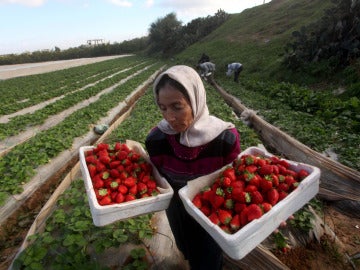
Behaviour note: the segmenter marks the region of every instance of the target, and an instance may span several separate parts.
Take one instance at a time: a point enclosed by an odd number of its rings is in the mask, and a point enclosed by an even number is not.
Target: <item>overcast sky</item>
[[[77,47],[87,43],[87,40],[100,39],[111,43],[118,42],[148,35],[148,29],[152,23],[172,12],[176,14],[178,20],[185,24],[194,19],[200,17],[213,16],[220,8],[228,13],[239,13],[248,8],[270,2],[270,0],[143,0],[14,0],[0,0],[0,54],[30,52],[38,50],[53,50],[56,46],[63,50],[72,47]]]

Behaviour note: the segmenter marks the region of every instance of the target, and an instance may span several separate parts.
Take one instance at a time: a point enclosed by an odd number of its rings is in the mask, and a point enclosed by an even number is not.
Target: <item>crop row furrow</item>
[[[10,136],[16,135],[23,131],[35,126],[42,124],[51,116],[63,111],[67,109],[71,111],[71,106],[81,107],[80,102],[85,103],[91,98],[95,96],[99,96],[111,90],[116,86],[115,82],[120,81],[134,73],[133,69],[126,69],[99,81],[95,85],[91,85],[78,91],[74,91],[53,103],[51,103],[42,108],[30,113],[23,115],[19,115],[13,118],[8,123],[0,123],[0,141]]]
[[[3,101],[0,110],[0,115],[5,115],[13,113],[19,110],[39,103],[68,92],[97,80],[99,80],[99,75],[105,77],[122,67],[125,67],[136,64],[136,58],[130,57],[124,57],[106,61],[108,63],[96,65],[94,64],[67,69],[60,71],[11,79],[0,81],[0,85]]]
[[[17,194],[23,191],[23,184],[28,182],[36,173],[36,169],[41,165],[45,164],[65,150],[71,148],[74,139],[83,135],[89,131],[89,127],[103,117],[106,116],[108,111],[126,98],[138,85],[152,74],[159,68],[160,64],[156,64],[148,68],[108,93],[103,95],[95,102],[90,104],[84,108],[76,111],[67,117],[59,124],[45,131],[40,132],[26,142],[15,147],[8,153],[0,159],[0,173],[3,177],[0,180],[1,189],[0,194],[2,203],[8,194]]]

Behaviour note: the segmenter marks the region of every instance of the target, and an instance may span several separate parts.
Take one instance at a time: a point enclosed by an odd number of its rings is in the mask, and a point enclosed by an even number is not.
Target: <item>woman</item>
[[[177,246],[189,262],[191,269],[222,269],[222,250],[212,238],[186,211],[178,195],[178,190],[186,185],[187,181],[192,180],[200,176],[208,174],[232,162],[240,152],[240,142],[239,135],[233,124],[210,115],[206,102],[206,92],[200,76],[194,69],[183,65],[178,65],[170,68],[158,76],[154,83],[154,93],[157,104],[164,118],[148,135],[145,144],[151,160],[158,170],[168,181],[174,190],[174,195],[166,212]]]

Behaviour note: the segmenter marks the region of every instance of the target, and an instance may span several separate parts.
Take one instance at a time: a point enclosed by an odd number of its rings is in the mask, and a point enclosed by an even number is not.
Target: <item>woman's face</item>
[[[165,84],[165,86],[159,89],[157,102],[160,109],[164,118],[171,126],[174,130],[180,133],[186,131],[189,127],[193,121],[193,114],[192,109],[190,103],[183,94],[179,90],[168,84]]]

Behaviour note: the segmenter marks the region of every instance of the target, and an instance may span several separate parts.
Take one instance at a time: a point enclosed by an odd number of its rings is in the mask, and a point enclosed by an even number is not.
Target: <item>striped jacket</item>
[[[236,128],[225,130],[212,141],[204,145],[197,147],[187,147],[178,143],[178,135],[168,135],[163,133],[159,128],[155,127],[149,134],[146,139],[145,145],[152,162],[163,176],[166,178],[175,191],[186,185],[187,181],[192,180],[203,175],[213,172],[232,162],[237,157],[240,152],[240,137]]]

